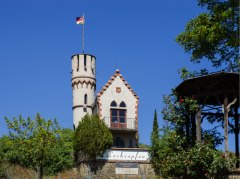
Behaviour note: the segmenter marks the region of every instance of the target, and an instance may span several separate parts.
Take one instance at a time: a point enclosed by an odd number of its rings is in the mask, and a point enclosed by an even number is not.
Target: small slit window
[[[84,104],[87,104],[87,94],[85,94],[84,97]]]
[[[85,66],[87,66],[87,62],[86,55],[84,55],[84,70],[87,71],[87,67]]]
[[[78,56],[77,63],[77,71],[79,71],[79,58]]]
[[[84,55],[84,66],[86,66],[86,55]]]

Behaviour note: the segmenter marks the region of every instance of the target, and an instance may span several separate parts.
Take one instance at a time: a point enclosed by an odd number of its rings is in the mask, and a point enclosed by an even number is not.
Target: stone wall
[[[77,168],[75,168],[75,171],[78,176],[78,177],[82,178],[101,179],[126,179],[124,178],[133,179],[143,179],[141,178],[148,179],[153,179],[155,178],[155,174],[150,164],[151,163],[139,163],[139,174],[137,175],[122,175],[116,174],[116,163],[114,162],[99,161],[95,163],[86,163],[82,164]]]

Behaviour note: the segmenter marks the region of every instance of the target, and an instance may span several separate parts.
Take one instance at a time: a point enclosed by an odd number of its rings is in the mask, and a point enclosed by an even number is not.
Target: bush
[[[83,154],[85,158],[82,158],[82,160],[96,160],[97,157],[103,155],[104,151],[112,146],[112,135],[103,121],[99,119],[100,118],[96,115],[91,116],[87,115],[79,122],[79,123],[74,135],[74,148],[76,155],[75,161],[78,162],[78,157],[79,153]]]

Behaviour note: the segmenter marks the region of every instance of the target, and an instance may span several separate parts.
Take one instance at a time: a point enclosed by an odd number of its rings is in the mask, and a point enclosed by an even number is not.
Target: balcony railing
[[[137,130],[136,125],[136,119],[134,118],[125,118],[125,123],[119,122],[121,121],[116,122],[112,122],[112,121],[111,117],[104,117],[103,120],[107,126],[111,129],[127,130]]]

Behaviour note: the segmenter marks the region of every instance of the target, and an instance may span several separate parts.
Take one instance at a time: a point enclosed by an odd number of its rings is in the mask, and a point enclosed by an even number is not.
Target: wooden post
[[[224,136],[225,152],[225,157],[228,158],[228,151],[229,153],[228,144],[228,97],[225,97],[224,100],[223,108],[224,116]]]
[[[196,123],[195,114],[191,114],[191,118],[192,132],[192,145],[193,147],[196,143]]]
[[[236,164],[236,168],[239,168],[239,118],[238,109],[238,105],[237,103],[234,107],[235,117],[234,116],[235,124],[235,128],[234,132],[235,136],[235,150],[236,158],[238,159]]]
[[[201,108],[199,108],[198,112],[197,110],[196,119],[196,131],[197,139],[197,143],[201,143]]]

